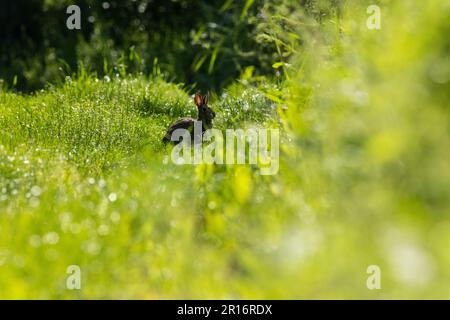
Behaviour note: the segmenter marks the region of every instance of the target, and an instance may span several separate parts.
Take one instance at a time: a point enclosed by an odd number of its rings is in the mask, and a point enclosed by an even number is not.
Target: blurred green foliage
[[[382,11],[381,30],[368,30],[366,8],[373,1],[278,1],[223,2],[223,13],[233,9],[240,24],[253,19],[255,36],[238,40],[256,43],[257,60],[234,69],[230,85],[212,95],[210,104],[217,114],[214,125],[219,128],[277,127],[282,130],[279,174],[263,177],[250,165],[216,165],[180,166],[163,163],[167,151],[160,141],[169,123],[182,116],[195,115],[189,86],[175,85],[161,79],[162,56],[154,69],[153,61],[143,75],[128,74],[133,67],[107,62],[104,71],[89,70],[86,63],[71,76],[41,92],[25,95],[2,88],[0,98],[0,298],[291,298],[450,298],[450,284],[450,167],[449,58],[450,2],[433,0],[419,4],[406,0],[376,2]],[[66,290],[67,266],[79,265],[82,272],[82,289]],[[366,283],[369,265],[380,266],[382,290],[368,290]],[[206,79],[214,79],[215,71],[208,76],[209,57],[201,68]],[[184,52],[194,57],[215,50],[205,49]],[[269,70],[280,77],[263,77]],[[59,3],[48,1],[49,8]]]
[[[1,43],[7,50],[2,51],[0,62],[0,78],[4,78],[8,86],[12,86],[16,76],[15,88],[27,91],[39,89],[49,82],[63,81],[65,76],[78,72],[80,66],[101,76],[114,72],[151,73],[157,70],[168,79],[190,85],[197,84],[205,90],[218,89],[230,83],[250,66],[258,75],[273,75],[272,60],[286,51],[265,37],[260,25],[264,24],[266,30],[275,25],[271,22],[273,11],[282,0],[263,1],[259,0],[238,1],[228,0],[197,1],[183,0],[96,1],[92,0],[76,1],[81,10],[81,30],[69,30],[66,26],[66,8],[73,3],[67,0],[20,0],[11,2],[3,2],[0,12],[0,20],[4,26],[0,32]]]

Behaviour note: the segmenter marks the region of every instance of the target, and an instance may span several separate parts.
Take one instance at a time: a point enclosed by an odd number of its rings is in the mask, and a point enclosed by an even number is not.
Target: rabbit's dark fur
[[[200,121],[202,125],[202,133],[208,129],[212,127],[212,121],[215,117],[215,112],[207,106],[209,98],[207,93],[202,99],[200,92],[197,92],[194,97],[194,101],[198,108],[198,119],[188,118],[182,118],[178,120],[169,127],[163,139],[164,143],[171,142],[171,137],[173,132],[177,129],[185,129],[190,131],[192,140],[194,138],[192,134],[195,122]],[[175,145],[182,141],[181,140],[179,141],[172,141]]]

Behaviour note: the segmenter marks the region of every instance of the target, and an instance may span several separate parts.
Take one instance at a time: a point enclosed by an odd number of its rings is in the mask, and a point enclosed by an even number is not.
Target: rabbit
[[[198,108],[198,119],[190,118],[182,118],[178,120],[169,127],[163,139],[165,143],[171,142],[171,138],[173,132],[177,129],[184,129],[188,130],[192,133],[194,126],[195,121],[200,121],[202,126],[202,133],[208,129],[212,128],[212,121],[215,117],[215,112],[207,105],[209,100],[208,93],[202,99],[202,97],[199,91],[197,91],[194,98],[194,102]],[[179,144],[182,140],[177,141],[172,141],[175,144]],[[190,138],[194,139],[193,134]]]

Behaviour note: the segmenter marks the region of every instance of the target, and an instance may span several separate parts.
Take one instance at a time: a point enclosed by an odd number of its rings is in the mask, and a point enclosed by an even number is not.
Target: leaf
[[[216,47],[211,55],[211,57],[208,69],[208,74],[211,74],[213,71],[215,62],[218,54],[219,48],[220,47]]]
[[[277,69],[285,65],[285,63],[283,62],[277,62],[275,63],[271,66],[275,69]]]
[[[279,104],[283,103],[283,102],[280,98],[273,94],[268,92],[266,92],[265,95],[268,99],[276,103],[280,103]]]
[[[198,71],[201,67],[205,61],[208,56],[207,54],[206,54],[202,56],[198,59],[195,60],[198,60],[194,63],[193,68],[194,71]]]
[[[248,68],[247,66],[241,76],[242,81],[243,80],[247,80],[251,78],[252,78],[255,67],[253,66],[248,66]]]
[[[244,18],[245,18],[248,12],[248,10],[252,4],[253,4],[254,0],[247,0],[244,7],[240,17],[241,22]]]
[[[222,6],[220,9],[220,13],[221,12],[228,10],[230,8],[234,1],[232,0],[227,0]]]

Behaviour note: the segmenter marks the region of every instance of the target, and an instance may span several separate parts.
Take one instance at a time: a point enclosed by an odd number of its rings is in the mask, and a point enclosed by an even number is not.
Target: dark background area
[[[238,76],[248,66],[254,66],[257,73],[268,74],[272,73],[271,62],[277,54],[273,43],[257,40],[257,33],[262,11],[277,2],[253,1],[227,1],[221,0],[199,1],[178,0],[100,1],[85,0],[74,3],[66,1],[20,0],[16,1],[2,1],[0,12],[2,46],[0,64],[0,75],[9,87],[13,86],[19,91],[30,91],[43,88],[47,82],[52,83],[63,80],[65,76],[77,71],[79,64],[100,76],[126,68],[126,72],[163,72],[170,80],[215,89],[225,85]],[[81,9],[81,30],[70,30],[65,26],[68,15],[65,8],[76,3]]]
[[[107,1],[81,0],[76,2],[65,0],[22,0],[12,1],[2,0],[0,6],[0,37],[1,41],[0,74],[4,86],[27,92],[43,88],[48,83],[57,83],[63,81],[65,77],[84,70],[96,73],[98,77],[115,73],[138,73],[163,75],[167,80],[183,83],[187,86],[197,85],[209,90],[216,90],[224,87],[245,72],[250,72],[251,76],[271,76],[275,75],[273,63],[286,61],[300,41],[297,30],[292,29],[293,22],[283,18],[296,10],[300,3],[306,14],[320,20],[330,15],[330,8],[339,9],[340,0],[336,0],[326,6],[312,0],[169,0],[149,0]],[[81,8],[81,30],[69,30],[66,26],[67,17],[66,8],[74,3]]]

